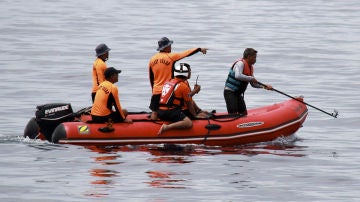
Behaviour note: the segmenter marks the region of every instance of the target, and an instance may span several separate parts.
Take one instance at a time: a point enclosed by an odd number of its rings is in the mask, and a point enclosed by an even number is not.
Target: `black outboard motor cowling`
[[[61,123],[74,120],[74,114],[70,103],[50,103],[52,104],[48,104],[37,106],[37,110],[35,114],[36,115],[35,119],[39,126],[41,134],[42,132],[48,141],[51,141],[52,137],[52,134],[55,128]]]

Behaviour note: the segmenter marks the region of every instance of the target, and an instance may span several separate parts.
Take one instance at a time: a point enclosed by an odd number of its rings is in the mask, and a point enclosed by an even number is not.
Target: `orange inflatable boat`
[[[302,101],[301,97],[293,99],[263,107],[248,110],[248,115],[244,116],[232,115],[225,113],[215,113],[210,117],[206,119],[193,120],[193,127],[190,129],[169,130],[158,136],[158,132],[164,121],[150,121],[148,112],[131,113],[127,116],[133,120],[133,123],[92,123],[88,108],[83,109],[75,113],[72,112],[71,105],[66,103],[56,103],[37,106],[36,116],[29,121],[24,131],[24,136],[33,139],[38,139],[47,140],[54,143],[84,145],[133,145],[156,144],[200,144],[214,146],[229,146],[271,141],[279,137],[292,135],[301,127],[307,116],[308,112],[306,105],[298,100]]]

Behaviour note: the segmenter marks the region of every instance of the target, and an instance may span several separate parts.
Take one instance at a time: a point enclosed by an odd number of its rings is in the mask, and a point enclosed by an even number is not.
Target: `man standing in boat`
[[[104,63],[108,60],[109,56],[109,52],[111,49],[105,44],[99,44],[95,49],[97,58],[96,59],[93,64],[92,75],[93,86],[92,87],[92,92],[91,96],[92,98],[92,102],[94,102],[96,92],[98,89],[99,84],[103,82],[105,79],[104,73],[107,67],[106,63]]]
[[[252,87],[257,88],[264,88],[268,90],[272,89],[272,85],[266,85],[264,86],[259,84],[255,78],[253,72],[253,66],[256,62],[257,52],[254,48],[246,48],[243,54],[243,58],[239,59],[233,63],[230,69],[226,82],[225,81],[224,96],[228,113],[231,114],[240,114],[247,115],[247,110],[246,105],[244,99],[244,94],[249,83],[250,83]]]
[[[122,71],[116,69],[113,67],[108,67],[104,73],[105,77],[105,81],[100,84],[95,96],[94,102],[91,110],[92,120],[98,123],[104,123],[109,121],[110,118],[112,122],[124,122],[131,123],[133,120],[126,118],[128,113],[126,109],[122,109],[119,99],[118,91],[118,87],[114,83],[118,82],[118,74]],[[115,109],[115,111],[112,110],[113,106]]]
[[[163,124],[160,129],[158,133],[159,135],[166,131],[173,129],[186,129],[192,127],[192,123],[191,119],[200,118],[207,118],[209,114],[208,113],[197,108],[196,103],[192,100],[192,96],[200,91],[200,88],[195,88],[192,92],[187,81],[191,76],[191,72],[190,65],[186,63],[179,63],[181,64],[174,67],[173,74],[175,78],[168,81],[163,85],[162,91],[159,104],[158,116],[161,120],[173,122],[170,124]]]
[[[191,49],[178,53],[172,52],[171,45],[174,42],[166,37],[162,37],[158,42],[158,46],[157,51],[160,51],[154,55],[150,60],[149,65],[149,76],[150,82],[152,89],[152,95],[149,108],[152,110],[151,117],[152,121],[157,119],[157,114],[156,112],[159,108],[159,102],[163,85],[167,81],[173,78],[172,72],[175,62],[184,58],[192,55],[196,53],[201,52],[204,54],[208,53],[206,48],[195,48]]]

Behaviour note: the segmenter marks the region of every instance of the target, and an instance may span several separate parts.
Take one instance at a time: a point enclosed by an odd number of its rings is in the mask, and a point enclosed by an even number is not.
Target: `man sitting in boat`
[[[104,82],[100,83],[99,88],[96,92],[95,99],[91,111],[92,118],[93,122],[102,123],[108,122],[109,120],[112,122],[124,122],[131,123],[133,120],[126,118],[128,113],[126,109],[122,109],[120,104],[118,92],[118,87],[114,83],[118,82],[118,74],[122,71],[116,69],[113,67],[109,67],[104,71],[105,78]],[[113,106],[115,109],[115,111],[112,110]]]
[[[170,124],[163,124],[158,133],[159,135],[166,131],[173,129],[186,129],[192,127],[192,123],[191,119],[198,118],[208,118],[208,113],[195,108],[198,108],[192,98],[192,96],[200,91],[200,87],[195,87],[192,92],[187,81],[191,76],[191,72],[190,65],[185,63],[179,63],[181,64],[176,66],[173,70],[174,78],[164,84],[160,100],[160,107],[158,111],[158,116],[161,120],[173,122]]]

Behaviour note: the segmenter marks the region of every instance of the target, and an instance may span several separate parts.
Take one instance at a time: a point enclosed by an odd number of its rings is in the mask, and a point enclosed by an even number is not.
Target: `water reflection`
[[[151,145],[129,146],[107,146],[107,147],[91,146],[85,147],[98,155],[92,157],[96,163],[97,167],[90,170],[90,175],[96,178],[89,183],[97,186],[102,185],[107,187],[104,192],[108,192],[110,187],[115,184],[118,183],[120,171],[118,171],[119,167],[113,165],[123,164],[121,154],[125,152],[144,152],[152,155],[147,160],[152,164],[190,164],[196,161],[196,156],[219,155],[242,155],[246,156],[265,155],[287,156],[294,157],[301,157],[305,156],[304,147],[296,146],[293,141],[282,141],[270,142],[259,144],[231,147],[209,147],[201,145]],[[151,167],[156,167],[145,171],[143,173],[149,177],[143,183],[155,188],[178,189],[185,189],[188,182],[184,176],[190,175],[192,174],[175,170],[180,167],[174,167],[174,169],[168,170],[161,166],[157,169],[156,165]],[[104,193],[99,193],[99,187],[96,188],[97,196],[102,196],[107,195]]]
[[[108,165],[114,165],[122,163],[118,161],[117,160],[118,157],[119,159],[120,155],[119,155],[108,155],[104,156],[100,156],[94,157],[95,161],[99,164]]]
[[[100,178],[90,182],[92,183],[90,184],[102,184],[106,185],[113,184],[113,180],[111,180],[112,177],[116,177],[118,172],[113,170],[107,169],[91,169],[90,172],[91,175]]]
[[[90,175],[95,178],[89,184],[94,185],[95,190],[87,191],[85,195],[93,197],[104,197],[109,195],[108,193],[113,187],[120,172],[116,170],[110,166],[119,164],[123,163],[120,160],[121,156],[115,151],[111,148],[106,147],[86,146],[86,148],[97,154],[97,156],[93,157],[96,167],[89,170]]]
[[[146,172],[150,178],[150,182],[144,182],[148,184],[152,187],[159,188],[182,189],[184,189],[187,187],[184,185],[184,181],[185,182],[187,181],[183,179],[175,179],[177,175],[180,175],[179,173],[173,172],[159,171],[155,171],[151,170],[151,171]],[[181,172],[181,176],[185,174]]]
[[[170,144],[148,145],[138,145],[116,146],[83,146],[87,149],[100,155],[92,158],[99,164],[106,165],[122,164],[119,160],[121,152],[145,152],[150,154],[154,157],[147,160],[158,163],[175,163],[184,164],[194,162],[187,157],[191,156],[206,155],[217,155],[236,154],[250,156],[262,154],[266,154],[282,156],[288,156],[301,157],[306,155],[304,153],[305,147],[299,146],[295,144],[299,139],[295,135],[282,137],[270,142],[226,147],[213,146],[195,145],[176,145]],[[67,149],[69,145],[55,144],[46,141],[36,140],[31,140],[27,138],[19,137],[11,137],[10,140],[5,137],[0,138],[0,143],[3,141],[7,143],[12,142],[21,142],[26,144],[30,147],[33,147],[42,150]]]
[[[247,145],[249,146],[239,147],[224,147],[219,150],[217,154],[236,154],[250,156],[265,154],[281,156],[282,156],[302,157],[306,155],[305,154],[301,152],[304,151],[304,148],[299,146],[291,146],[271,145]]]

